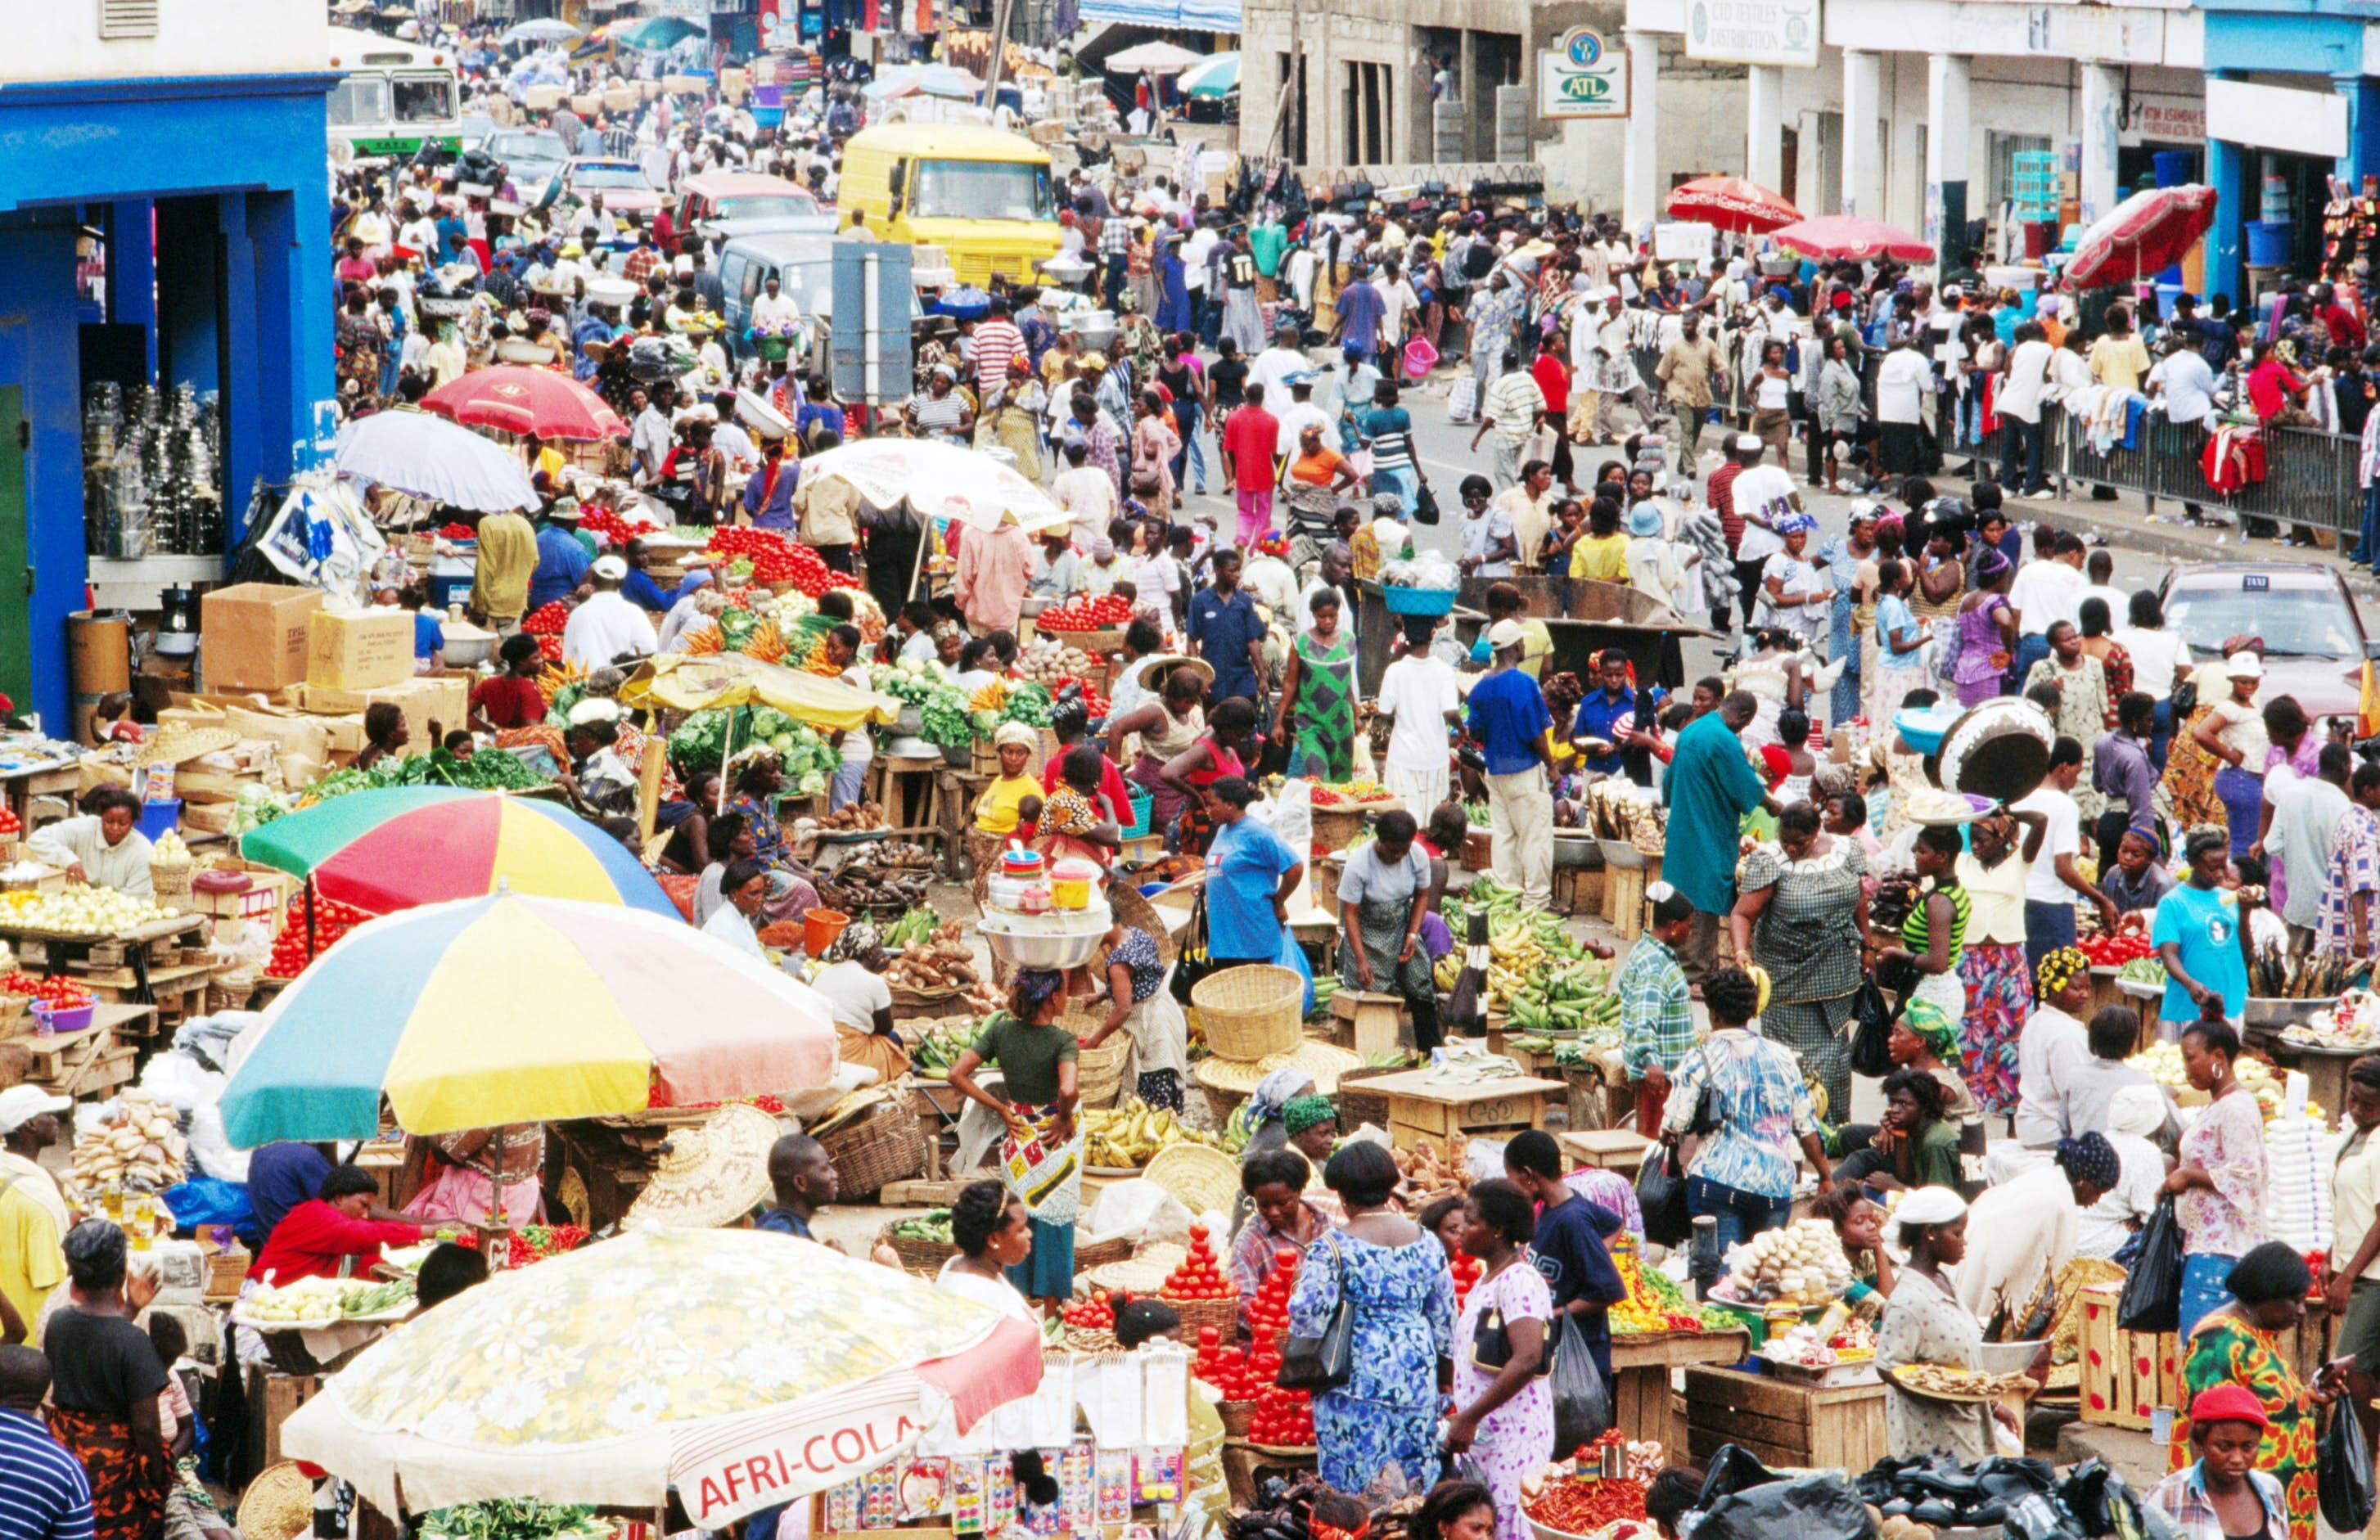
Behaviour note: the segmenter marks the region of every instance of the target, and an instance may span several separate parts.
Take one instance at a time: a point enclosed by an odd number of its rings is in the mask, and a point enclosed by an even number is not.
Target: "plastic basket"
[[[1457,597],[1457,590],[1440,589],[1421,589],[1383,585],[1380,591],[1384,605],[1391,614],[1440,617],[1451,613]]]
[[[63,1009],[53,1009],[44,1002],[36,1001],[30,1009],[40,1033],[61,1034],[79,1031],[91,1025],[95,1016],[96,1001],[79,1006]]]
[[[1128,841],[1145,837],[1149,834],[1153,809],[1153,795],[1146,791],[1133,790],[1129,797],[1133,817],[1132,822],[1122,830],[1120,837]]]
[[[1192,1000],[1208,1047],[1218,1057],[1240,1061],[1253,1061],[1295,1049],[1299,1045],[1305,983],[1294,971],[1270,964],[1243,964],[1210,974],[1192,987]]]

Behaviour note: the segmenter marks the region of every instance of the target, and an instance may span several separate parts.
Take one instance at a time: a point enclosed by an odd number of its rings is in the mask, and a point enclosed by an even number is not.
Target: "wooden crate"
[[[2135,1429],[2149,1428],[2155,1409],[2176,1407],[2181,1400],[2180,1348],[2175,1333],[2151,1334],[2126,1331],[2117,1324],[2122,1284],[2112,1282],[2082,1288],[2078,1342],[2080,1356],[2080,1418],[2085,1423]]]
[[[1681,1367],[1735,1364],[1742,1360],[1750,1343],[1747,1334],[1733,1331],[1616,1334],[1611,1343],[1614,1425],[1631,1439],[1658,1441],[1666,1451],[1681,1449],[1688,1443],[1688,1430],[1672,1387],[1673,1372]]]
[[[1771,1467],[1804,1467],[1858,1472],[1867,1469],[1887,1454],[1883,1384],[1820,1388],[1793,1385],[1773,1377],[1714,1366],[1690,1366],[1686,1371],[1685,1400],[1689,1457],[1697,1461],[1708,1460],[1725,1444],[1737,1444]]]
[[[1425,1142],[1504,1134],[1543,1125],[1547,1096],[1567,1094],[1564,1083],[1525,1076],[1466,1086],[1446,1086],[1429,1083],[1427,1071],[1406,1071],[1373,1083],[1366,1089],[1388,1098],[1391,1138],[1397,1148],[1412,1148]]]
[[[1243,1511],[1254,1507],[1258,1483],[1267,1475],[1277,1473],[1290,1476],[1317,1470],[1317,1456],[1309,1455],[1301,1457],[1269,1454],[1241,1439],[1227,1439],[1220,1456],[1223,1466],[1231,1507]]]
[[[249,1438],[242,1458],[247,1480],[281,1460],[281,1429],[290,1415],[320,1391],[322,1376],[287,1375],[252,1364],[248,1371]]]

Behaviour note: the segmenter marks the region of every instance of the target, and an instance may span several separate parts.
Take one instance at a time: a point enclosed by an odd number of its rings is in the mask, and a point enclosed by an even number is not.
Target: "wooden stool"
[[[940,758],[918,758],[879,755],[871,764],[869,798],[884,809],[894,837],[917,843],[932,842],[939,861],[945,868],[952,865],[951,847],[952,834],[940,815],[940,771],[945,767]],[[922,791],[919,810],[913,815],[908,805],[916,791]],[[922,788],[916,784],[922,776]]]
[[[1397,1052],[1404,1046],[1402,997],[1392,993],[1342,988],[1332,996],[1332,1014],[1352,1024],[1352,1050],[1369,1061],[1377,1056]]]
[[[1644,895],[1647,881],[1646,869],[1613,867],[1605,871],[1603,914],[1623,940],[1633,940],[1641,933]]]

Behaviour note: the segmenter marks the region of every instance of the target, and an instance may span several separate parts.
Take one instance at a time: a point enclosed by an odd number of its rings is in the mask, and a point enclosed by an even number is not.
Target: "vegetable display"
[[[302,892],[288,903],[281,928],[275,936],[264,976],[285,979],[297,977],[311,961],[356,926],[375,917],[365,911],[343,902],[317,895],[310,904],[313,940],[310,952],[307,936],[308,903]]]
[[[914,1216],[896,1222],[892,1228],[892,1233],[902,1238],[944,1244],[953,1243],[951,1212],[948,1208],[935,1208],[920,1216]]]
[[[667,750],[672,766],[686,779],[701,770],[720,768],[725,755],[757,745],[771,749],[779,755],[787,793],[807,795],[824,791],[841,764],[841,756],[818,732],[772,708],[736,707],[732,710],[710,709],[694,712],[668,736]]]
[[[367,770],[346,769],[326,774],[309,785],[298,800],[301,806],[309,806],[356,792],[406,786],[446,786],[486,791],[529,790],[548,783],[516,755],[502,748],[480,749],[466,759],[438,746],[426,753],[382,760]]]
[[[520,629],[530,635],[540,637],[551,636],[559,637],[565,627],[569,615],[569,607],[560,600],[553,600],[540,606],[523,619]]]
[[[507,1498],[461,1504],[422,1514],[418,1531],[421,1540],[607,1540],[615,1533],[613,1524],[599,1517],[592,1507],[555,1505],[522,1498]]]
[[[78,1009],[94,1002],[93,993],[86,987],[64,976],[46,976],[29,975],[21,971],[12,971],[0,979],[0,994],[24,997],[45,1003],[58,1011]]]
[[[2155,950],[2146,939],[2136,932],[2123,932],[2118,934],[2095,936],[2078,940],[2075,944],[2094,967],[2121,968],[2127,964],[2155,956]]]
[[[64,936],[102,937],[123,933],[152,922],[172,917],[156,904],[113,890],[75,884],[57,891],[42,893],[24,891],[0,894],[7,923],[13,928]]]
[[[141,1091],[128,1089],[117,1097],[99,1122],[81,1133],[74,1144],[69,1174],[74,1187],[87,1194],[122,1183],[159,1193],[183,1180],[187,1165],[187,1146],[180,1130],[178,1113],[171,1104]]]
[[[2153,956],[2137,959],[2123,964],[2117,975],[2119,981],[2148,985],[2162,988],[2168,983],[2168,976],[2161,962]]]
[[[936,689],[927,697],[920,709],[920,736],[940,749],[964,748],[972,744],[976,735],[976,728],[964,694],[954,685],[945,685]]]
[[[1673,1331],[1698,1332],[1703,1329],[1702,1318],[1678,1284],[1658,1269],[1645,1267],[1632,1234],[1625,1244],[1615,1243],[1611,1249],[1612,1261],[1629,1292],[1626,1300],[1608,1311],[1609,1325],[1615,1334],[1640,1334]]]
[[[1130,624],[1133,612],[1131,601],[1112,594],[1096,596],[1080,594],[1046,609],[1035,619],[1036,631],[1061,634],[1122,629]]]
[[[1120,1108],[1082,1110],[1077,1119],[1084,1136],[1084,1158],[1086,1165],[1113,1169],[1144,1166],[1166,1146],[1182,1143],[1199,1143],[1221,1149],[1221,1140],[1211,1133],[1193,1128],[1171,1110],[1152,1108],[1144,1103],[1134,1102]]]

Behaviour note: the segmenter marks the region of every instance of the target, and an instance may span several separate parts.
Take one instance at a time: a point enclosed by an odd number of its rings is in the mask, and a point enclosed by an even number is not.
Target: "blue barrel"
[[[2174,302],[2184,291],[2183,285],[2178,282],[2158,281],[2153,285],[2160,317],[2169,318],[2172,314]]]
[[[2198,156],[2194,151],[2164,151],[2153,152],[2154,179],[2156,187],[2165,188],[2182,185],[2192,180]]]
[[[2246,262],[2250,267],[2281,267],[2289,264],[2293,241],[2293,221],[2255,221],[2246,223]]]

